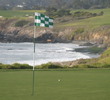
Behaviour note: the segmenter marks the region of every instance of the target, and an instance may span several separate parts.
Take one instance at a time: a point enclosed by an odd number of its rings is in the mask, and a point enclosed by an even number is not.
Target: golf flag
[[[35,68],[34,70],[35,66],[35,46],[36,40],[35,42],[36,38],[35,34],[36,32],[36,27],[35,26],[44,27],[54,28],[53,27],[53,19],[43,14],[42,14],[35,12],[35,17],[34,21],[35,19],[34,23],[34,42],[33,40],[34,44],[34,47],[33,45],[34,49],[33,52],[34,50],[33,55],[33,82],[32,91],[32,95],[34,95],[34,80],[35,74],[34,76],[35,73],[34,72]],[[51,40],[49,39],[46,41],[51,42]]]
[[[53,28],[53,19],[49,17],[44,15],[45,14],[42,14],[35,12],[35,26],[46,27]]]

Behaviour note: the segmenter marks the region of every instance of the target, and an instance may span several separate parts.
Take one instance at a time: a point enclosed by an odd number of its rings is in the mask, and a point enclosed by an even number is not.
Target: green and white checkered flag
[[[53,28],[53,19],[49,17],[44,15],[45,14],[42,14],[35,12],[35,26],[46,27]]]

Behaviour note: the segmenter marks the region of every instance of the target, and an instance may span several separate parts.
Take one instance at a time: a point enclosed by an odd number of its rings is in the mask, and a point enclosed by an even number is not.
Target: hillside
[[[71,42],[75,40],[82,41],[86,41],[95,43],[99,45],[99,44],[103,46],[110,46],[110,9],[99,9],[95,10],[72,10],[71,13],[73,15],[68,16],[64,16],[56,18],[55,19],[54,29],[44,28],[37,28],[36,35],[36,42],[47,42],[48,39],[51,39],[53,43],[54,42]],[[0,11],[1,16],[5,16],[2,18],[0,18],[0,41],[3,42],[26,42],[33,41],[33,24],[34,26],[33,19],[33,12],[35,12],[35,10],[22,10],[18,11]],[[78,12],[85,15],[79,17],[78,14],[75,18],[75,14]],[[46,11],[40,11],[42,10],[36,12],[40,12],[44,13]],[[103,13],[103,15],[99,15],[102,11]],[[17,25],[19,23],[22,25]],[[88,16],[87,14],[89,14],[89,18]],[[91,12],[92,13],[92,17],[91,14]],[[93,16],[94,15],[95,13],[95,16]],[[96,15],[97,13],[97,17]],[[14,14],[11,14],[12,13]]]
[[[71,32],[70,37],[75,40],[83,40],[95,42],[103,44],[105,44],[109,45],[110,41],[110,13],[109,15],[110,9],[101,9],[99,10],[87,10],[86,11],[90,12],[94,13],[92,12],[99,13],[101,11],[105,12],[104,13],[102,16],[98,16],[89,18],[76,20],[75,21],[73,20],[72,22],[72,20],[68,22],[65,22],[61,24],[58,26],[56,27],[65,28],[63,27],[68,28],[66,27],[71,28],[72,26],[72,28]],[[85,11],[85,10],[81,10],[81,11]],[[75,12],[74,10],[73,12]]]
[[[47,43],[49,39],[50,41],[54,43],[59,42],[64,42],[83,41],[88,42],[94,44],[97,48],[92,48],[95,52],[101,48],[104,48],[104,51],[107,47],[108,48],[99,58],[91,59],[81,59],[74,61],[68,62],[56,63],[58,64],[57,68],[60,65],[64,67],[83,68],[108,68],[110,65],[110,20],[110,9],[96,9],[94,10],[71,10],[71,15],[66,15],[59,17],[55,17],[55,22],[54,27],[53,29],[37,27],[36,34],[36,42],[39,43]],[[35,10],[27,10],[7,11],[1,10],[0,12],[1,16],[3,16],[4,17],[0,18],[0,42],[33,42],[34,23],[33,12],[34,14]],[[37,12],[44,13],[46,14],[44,10],[37,10]],[[51,66],[51,64],[48,65]],[[45,64],[44,67],[46,66]]]
[[[64,68],[110,68],[110,48],[109,48],[103,52],[100,56],[101,57],[90,59],[79,59],[74,61],[60,62],[51,63],[40,65],[42,66],[38,66],[38,67],[43,68],[44,66],[44,68],[48,66],[55,66],[59,67],[57,66]]]
[[[30,0],[32,1],[28,0],[0,0],[0,9],[8,10],[11,9],[15,10],[16,9],[44,9],[50,7],[54,7],[59,9],[60,8],[64,8],[69,9],[67,8],[78,9],[92,9],[96,8],[94,9],[99,8],[99,9],[102,8],[106,8],[110,7],[110,1],[108,0],[59,0],[61,1],[57,0]]]

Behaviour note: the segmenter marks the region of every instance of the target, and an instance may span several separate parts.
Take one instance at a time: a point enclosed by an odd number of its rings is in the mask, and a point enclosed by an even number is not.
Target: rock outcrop
[[[75,40],[82,41],[87,41],[91,43],[91,42],[99,44],[103,44],[109,46],[110,46],[110,25],[105,25],[107,26],[102,26],[94,30],[86,32],[83,30],[82,30],[84,27],[80,30],[78,30],[78,28],[80,29],[80,26],[74,27],[76,26],[66,27],[56,27],[56,25],[53,29],[45,28],[37,28],[35,32],[36,36],[36,42],[40,43],[44,43],[53,42],[51,43],[60,42],[71,42]],[[34,28],[33,19],[24,19],[28,22],[27,23],[21,26],[16,26],[16,23],[20,21],[21,22],[23,22],[19,19],[15,19],[14,18],[10,19],[0,19],[0,42],[32,42],[33,40]],[[79,34],[78,32],[79,31]]]
[[[0,42],[31,42],[33,41],[34,31],[34,26],[31,20],[30,19],[29,23],[21,27],[20,26],[18,27],[15,26],[16,22],[20,20],[15,19],[11,20],[12,19],[3,19],[5,20],[1,19],[3,20],[0,19],[1,20],[0,27]],[[55,42],[69,42],[69,40],[63,37],[63,38],[59,35],[61,34],[56,32],[52,29],[46,28],[39,28],[41,27],[37,28],[35,32],[36,37],[35,41],[36,39],[36,42],[41,43],[45,43],[50,42],[54,43]]]

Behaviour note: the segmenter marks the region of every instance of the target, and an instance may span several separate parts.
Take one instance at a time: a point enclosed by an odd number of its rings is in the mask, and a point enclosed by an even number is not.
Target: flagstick
[[[32,86],[32,95],[34,95],[34,78],[35,78],[35,73],[34,73],[34,70],[35,70],[34,68],[35,68],[35,38],[36,38],[35,33],[36,33],[36,26],[51,27],[53,26],[53,19],[49,18],[48,16],[45,16],[46,15],[40,14],[40,13],[35,13],[35,16],[34,16],[34,23],[35,23],[35,21],[36,21],[36,23],[37,23],[36,25],[34,25],[34,41],[33,41],[34,42],[34,52],[33,52],[33,86]],[[46,25],[45,23],[42,23],[42,24],[38,22],[42,20],[38,18],[41,17],[42,15],[46,17],[44,19],[46,18],[46,19],[50,20],[48,22],[49,24]],[[37,18],[35,18],[35,16],[37,16]],[[46,21],[46,20],[43,20],[43,21]],[[35,19],[37,19],[37,21]],[[38,25],[37,24],[38,24]],[[40,25],[39,25],[40,24]]]
[[[33,82],[32,91],[32,95],[34,95],[34,85],[35,75],[34,70],[35,72],[35,41],[36,35],[35,37],[36,30],[36,26],[34,24],[34,38],[33,42],[34,46],[33,57]]]

